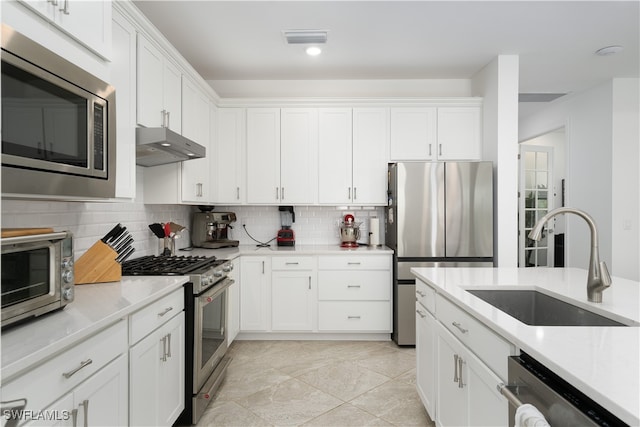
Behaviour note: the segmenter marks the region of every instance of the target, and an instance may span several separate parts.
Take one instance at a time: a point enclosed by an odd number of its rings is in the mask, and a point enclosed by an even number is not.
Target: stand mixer
[[[340,226],[341,247],[346,248],[356,248],[360,245],[356,242],[360,237],[360,228],[361,222],[355,222],[354,216],[350,214],[344,215],[344,219]]]

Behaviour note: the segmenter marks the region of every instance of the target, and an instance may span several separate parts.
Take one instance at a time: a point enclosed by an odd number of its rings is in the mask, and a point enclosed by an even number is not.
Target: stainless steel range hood
[[[203,158],[206,154],[206,148],[167,128],[161,127],[156,128],[136,128],[136,164],[143,166],[154,166],[194,159]]]

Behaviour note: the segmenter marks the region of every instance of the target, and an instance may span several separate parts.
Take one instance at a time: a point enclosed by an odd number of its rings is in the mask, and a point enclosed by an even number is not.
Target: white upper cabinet
[[[59,0],[55,1],[35,0],[21,0],[21,2],[50,22],[58,28],[103,58],[110,59],[112,46],[111,31],[112,6],[110,1],[96,0],[92,1],[80,0]]]
[[[353,204],[364,205],[383,205],[387,203],[387,170],[389,143],[389,110],[385,108],[354,108],[353,113],[352,180],[353,184]]]
[[[387,108],[321,108],[320,112],[319,129],[319,204],[379,205],[386,204],[386,182],[389,134],[388,130],[389,114]]]
[[[462,107],[445,106],[441,107],[399,107],[391,109],[390,161],[467,160],[480,160],[482,135],[481,126],[481,108],[477,106]]]
[[[247,203],[280,204],[280,108],[248,108],[247,113]]]
[[[309,108],[248,108],[247,113],[247,202],[259,204],[311,204],[315,202],[317,171],[316,161],[317,157],[317,109]]]
[[[320,204],[348,204],[352,202],[352,108],[320,108],[319,113],[319,148],[318,152],[319,168],[319,191],[318,196]]]
[[[215,130],[215,153],[212,160],[217,188],[214,198],[216,203],[235,204],[242,203],[245,199],[246,188],[243,180],[245,167],[244,162],[244,153],[246,149],[246,108],[218,108],[217,113],[217,122]]]
[[[437,131],[438,149],[437,155],[439,159],[454,160],[477,160],[481,159],[481,110],[477,107],[443,107],[438,109],[438,127]]]
[[[137,77],[137,121],[139,125],[146,127],[166,127],[181,134],[182,116],[182,76],[180,70],[154,45],[143,35],[139,33],[138,38],[137,64],[138,68]]]
[[[431,160],[435,158],[435,154],[437,135],[437,109],[434,107],[420,108],[409,107],[401,108],[392,108],[390,114],[390,127],[391,135],[390,158],[392,161],[405,160]]]
[[[316,200],[318,169],[317,163],[318,137],[318,113],[316,108],[287,108],[281,110],[280,178],[281,182],[280,203],[285,204],[313,204]]]
[[[119,11],[113,11],[113,48],[112,61],[110,65],[110,83],[117,88],[116,123],[117,158],[116,163],[117,170],[116,175],[116,197],[134,198],[136,194],[135,133],[136,121],[135,117],[136,107],[136,29]]]
[[[211,107],[209,99],[191,80],[183,75],[182,82],[182,135],[205,147],[206,153],[204,158],[190,160],[182,162],[182,202],[189,203],[206,204],[212,201],[213,188],[212,177],[212,147],[210,133]]]

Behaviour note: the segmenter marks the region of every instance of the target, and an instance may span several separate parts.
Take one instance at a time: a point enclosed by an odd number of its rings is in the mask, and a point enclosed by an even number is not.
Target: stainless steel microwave
[[[115,196],[115,161],[116,157],[115,92],[113,87],[26,37],[3,23],[2,28],[1,74],[2,148],[2,193],[4,197],[27,195],[57,196],[73,198],[109,198]]]
[[[1,238],[1,324],[3,328],[9,325],[62,308],[74,299],[74,273],[73,240],[71,232],[56,232],[50,233]]]

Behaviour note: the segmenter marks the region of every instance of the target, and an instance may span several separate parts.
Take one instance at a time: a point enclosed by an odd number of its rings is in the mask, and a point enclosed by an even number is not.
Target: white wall
[[[549,104],[547,108],[524,119],[520,124],[520,140],[526,140],[562,126],[566,128],[566,205],[585,210],[594,218],[599,230],[599,242],[601,259],[609,265],[612,274],[636,280],[640,279],[637,222],[640,215],[636,189],[639,184],[637,165],[632,159],[637,159],[639,142],[638,123],[639,117],[637,79],[616,79],[583,92],[561,98]],[[567,217],[567,266],[584,268],[588,266],[590,239],[588,227],[584,221],[576,217]],[[629,220],[630,230],[620,229]],[[614,211],[616,216],[616,225],[613,220]]]
[[[517,188],[518,178],[518,95],[519,57],[515,55],[500,55],[472,78],[473,96],[480,96],[484,97],[483,110],[483,159],[494,161],[494,219],[495,265],[501,267],[516,267],[518,260],[517,218],[518,210]]]

